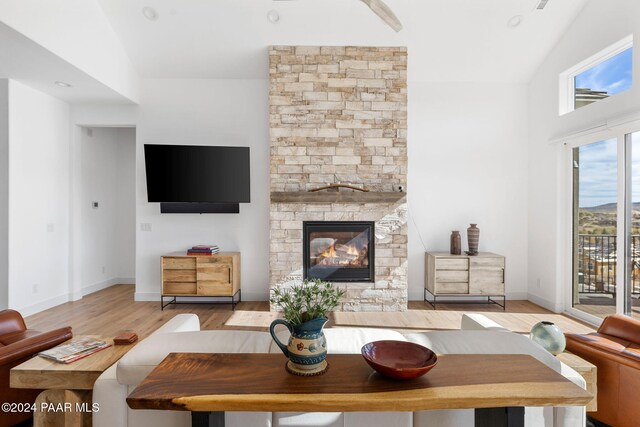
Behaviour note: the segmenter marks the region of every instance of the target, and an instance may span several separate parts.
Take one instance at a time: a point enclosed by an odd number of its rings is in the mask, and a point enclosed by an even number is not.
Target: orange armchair
[[[578,334],[566,334],[567,344],[567,350],[579,356],[597,366],[597,411],[587,413],[592,417],[601,422],[618,427],[627,427],[637,426],[640,419],[640,405],[638,405],[638,395],[640,388],[640,321],[627,316],[619,315],[614,315],[606,317],[597,332],[584,335]]]
[[[11,389],[9,381],[10,369],[24,362],[39,352],[52,347],[73,337],[71,327],[66,327],[43,333],[38,331],[27,329],[23,317],[15,310],[2,310],[0,314],[0,403],[34,403],[37,396],[42,390],[19,389]],[[33,413],[6,412],[0,415],[0,427],[11,426],[30,419]]]

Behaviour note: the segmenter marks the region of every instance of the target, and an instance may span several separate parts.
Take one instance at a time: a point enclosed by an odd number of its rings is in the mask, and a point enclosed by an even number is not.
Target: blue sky
[[[617,202],[617,140],[613,140],[603,141],[579,147],[580,153],[579,206],[584,208]],[[588,88],[593,90],[604,91],[611,95],[621,92],[630,88],[632,84],[632,48],[630,48],[575,77],[575,84],[577,88]],[[635,133],[633,137],[632,148],[632,196],[633,202],[640,202],[640,133]]]
[[[610,95],[621,92],[630,88],[632,83],[632,47],[580,74],[575,77],[575,84],[576,88],[587,88],[599,91],[605,91]]]
[[[615,203],[617,199],[617,140],[613,139],[586,145],[579,147],[579,153],[580,159],[579,164],[580,168],[579,189],[579,207],[591,207],[609,203]],[[640,132],[633,134],[632,141],[632,202],[640,202]]]

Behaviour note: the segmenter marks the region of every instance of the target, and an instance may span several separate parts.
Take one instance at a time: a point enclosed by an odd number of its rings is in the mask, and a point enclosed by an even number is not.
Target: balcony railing
[[[595,235],[579,234],[578,239],[578,287],[580,293],[593,293],[616,294],[617,257],[616,243],[617,239],[615,235]],[[631,240],[632,268],[631,278],[633,294],[640,294],[640,235],[633,235]]]

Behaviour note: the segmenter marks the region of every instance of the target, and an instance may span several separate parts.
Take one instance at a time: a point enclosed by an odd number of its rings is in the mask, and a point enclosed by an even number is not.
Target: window
[[[579,108],[629,89],[632,82],[632,48],[628,48],[620,53],[598,64],[574,77],[574,109]]]
[[[568,144],[567,173],[570,185],[572,227],[571,225],[572,283],[568,310],[574,314],[580,312],[598,319],[618,312],[640,319],[640,131],[632,132],[640,127],[640,119],[617,130],[606,131],[610,138],[593,142],[587,139]]]
[[[562,115],[598,101],[608,98],[631,88],[632,84],[633,36],[629,36],[624,39],[580,63],[560,75],[560,114]]]

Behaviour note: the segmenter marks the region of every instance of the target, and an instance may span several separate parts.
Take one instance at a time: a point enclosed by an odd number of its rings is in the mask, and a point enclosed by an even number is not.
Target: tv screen
[[[150,202],[237,203],[250,203],[250,152],[249,147],[203,146],[169,145],[155,145],[144,145],[148,200]]]

